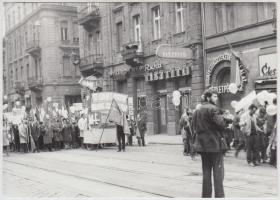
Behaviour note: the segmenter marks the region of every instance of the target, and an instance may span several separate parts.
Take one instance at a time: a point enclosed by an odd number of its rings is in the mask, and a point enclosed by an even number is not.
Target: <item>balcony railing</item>
[[[80,71],[82,72],[91,71],[93,73],[98,72],[96,73],[102,74],[103,68],[103,55],[101,54],[95,54],[91,55],[81,58],[80,65]]]
[[[78,47],[79,46],[79,42],[76,38],[75,41],[73,38],[73,41],[69,40],[61,40],[60,43],[60,47],[65,48],[69,48]]]
[[[35,77],[29,77],[28,80],[28,87],[32,90],[41,90],[43,84],[43,80],[42,77],[38,76],[33,76]]]
[[[100,12],[99,7],[95,5],[90,5],[92,6],[88,6],[81,10],[80,11],[80,12],[78,20],[80,25],[83,25],[86,30],[90,30],[97,26],[101,18],[100,16]]]
[[[40,52],[40,49],[39,40],[32,40],[34,41],[29,41],[27,44],[26,51],[31,54],[36,54]]]
[[[24,82],[20,81],[15,81],[14,84],[14,88],[16,93],[21,94],[25,93],[24,92]]]
[[[94,64],[103,63],[103,55],[101,54],[95,54],[85,57],[81,58],[80,66],[85,66]]]
[[[130,65],[136,65],[134,66],[140,65],[142,64],[142,60],[144,55],[142,47],[143,46],[141,42],[131,42],[124,45],[123,46],[123,50],[121,52],[123,58],[129,66]]]

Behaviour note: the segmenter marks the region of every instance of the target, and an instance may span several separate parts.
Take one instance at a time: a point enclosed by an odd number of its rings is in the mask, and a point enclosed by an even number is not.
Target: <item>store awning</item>
[[[275,91],[277,87],[277,79],[275,78],[271,79],[260,79],[255,81],[255,89],[258,90],[270,90]]]

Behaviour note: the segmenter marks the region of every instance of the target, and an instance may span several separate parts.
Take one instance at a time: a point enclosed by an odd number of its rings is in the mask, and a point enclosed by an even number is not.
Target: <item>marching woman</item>
[[[63,120],[62,131],[63,141],[65,149],[69,149],[70,148],[70,144],[72,140],[71,136],[72,134],[72,130],[73,132],[71,125],[70,125],[68,120],[64,118]]]
[[[31,125],[31,134],[35,144],[35,149],[34,147],[33,154],[36,150],[39,154],[39,123],[37,119],[35,117],[34,120],[32,124]]]
[[[9,153],[10,149],[9,149],[11,137],[10,132],[10,131],[6,118],[5,120],[3,116],[3,152],[6,148],[6,155],[9,156]]]
[[[20,144],[20,148],[23,149],[24,153],[27,153],[28,151],[28,128],[27,130],[26,120],[23,119],[19,126],[19,134]]]

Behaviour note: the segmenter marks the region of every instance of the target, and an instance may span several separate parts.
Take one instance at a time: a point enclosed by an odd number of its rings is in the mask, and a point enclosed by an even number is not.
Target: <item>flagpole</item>
[[[233,51],[233,47],[232,46],[229,42],[225,36],[223,36],[223,37],[227,43],[230,49],[231,53],[234,57],[239,58],[235,52]]]
[[[96,152],[99,146],[104,132],[105,128],[105,126],[104,126],[99,140],[98,145],[96,149]],[[111,112],[112,106],[114,99],[113,99],[111,103],[110,109],[105,121],[105,125],[107,121]]]

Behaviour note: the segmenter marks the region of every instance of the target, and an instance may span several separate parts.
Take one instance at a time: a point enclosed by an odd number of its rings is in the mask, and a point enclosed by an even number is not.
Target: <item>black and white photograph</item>
[[[277,1],[244,2],[238,1],[149,1],[145,2],[135,1],[117,2],[93,1],[60,2],[36,1],[5,1],[1,2],[1,55],[2,125],[1,130],[2,151],[1,160],[2,174],[1,199],[64,199],[87,199],[108,198],[112,199],[221,198],[278,199],[277,148],[277,75],[278,71],[277,34]]]

